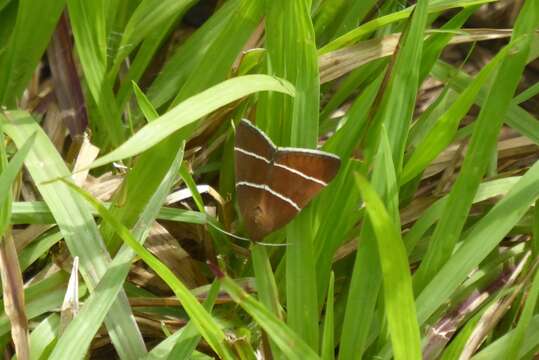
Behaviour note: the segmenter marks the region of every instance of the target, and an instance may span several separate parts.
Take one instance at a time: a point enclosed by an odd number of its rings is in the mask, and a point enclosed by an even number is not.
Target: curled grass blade
[[[227,80],[187,99],[157,119],[147,124],[128,140],[110,153],[98,159],[92,164],[93,168],[97,167],[142,153],[171,135],[176,131],[227,104],[258,91],[276,91],[290,95],[294,94],[293,87],[285,81],[265,75],[247,75]]]

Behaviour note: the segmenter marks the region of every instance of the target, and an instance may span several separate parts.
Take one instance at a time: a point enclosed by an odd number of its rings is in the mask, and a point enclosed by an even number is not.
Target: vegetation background
[[[208,359],[372,359],[533,359],[539,348],[539,257],[539,81],[539,0],[385,0],[228,0],[224,1],[194,0],[0,0],[0,264],[3,298],[0,320],[0,347],[5,358],[32,359]],[[235,200],[233,161],[234,126],[243,116],[252,120],[279,145],[322,149],[340,155],[343,164],[335,180],[290,224],[263,241],[283,246],[256,245],[240,239],[245,235]]]

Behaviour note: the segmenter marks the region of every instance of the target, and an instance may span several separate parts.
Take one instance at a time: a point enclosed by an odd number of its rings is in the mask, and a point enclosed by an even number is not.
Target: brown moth
[[[282,227],[288,223],[335,177],[340,165],[340,158],[333,154],[321,151],[301,148],[285,148],[275,146],[269,137],[247,120],[243,118],[237,127],[234,151],[235,157],[236,191],[241,214],[245,222],[246,229],[253,241],[259,241],[270,233]]]

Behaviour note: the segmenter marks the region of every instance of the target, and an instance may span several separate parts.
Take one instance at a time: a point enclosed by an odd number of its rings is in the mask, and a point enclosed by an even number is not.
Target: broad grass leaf
[[[363,176],[356,174],[357,185],[360,189],[369,219],[376,237],[384,285],[384,302],[393,351],[395,359],[421,359],[419,328],[416,318],[416,312],[412,287],[411,276],[406,251],[398,230],[376,192]]]
[[[98,159],[92,164],[93,168],[105,165],[109,163],[134,156],[147,150],[178,130],[219,108],[231,102],[258,91],[277,91],[290,95],[294,95],[294,90],[287,82],[265,75],[244,75],[246,76],[229,79],[202,92],[184,101],[157,119],[147,124],[128,140],[110,153]]]

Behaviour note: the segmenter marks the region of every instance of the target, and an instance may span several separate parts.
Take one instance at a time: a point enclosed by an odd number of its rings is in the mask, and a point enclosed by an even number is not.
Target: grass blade
[[[137,241],[126,227],[119,222],[109,211],[90,194],[67,181],[62,181],[68,186],[79,194],[98,211],[102,218],[113,226],[123,241],[153,270],[163,279],[172,290],[181,302],[187,312],[201,334],[222,359],[232,359],[234,358],[226,343],[224,334],[218,325],[211,316],[178,278],[174,274],[170,269],[169,269]]]
[[[448,146],[456,134],[459,122],[469,110],[481,88],[491,77],[498,66],[505,58],[511,47],[507,47],[498,53],[495,58],[480,71],[475,78],[438,120],[432,129],[418,145],[403,169],[401,184],[404,184],[414,178],[422,172],[428,164],[438,156],[440,152]]]
[[[519,320],[511,336],[511,341],[508,346],[504,357],[507,359],[514,359],[518,358],[520,350],[521,350],[525,335],[532,320],[533,315],[539,296],[539,271],[537,271],[537,263],[536,261],[533,267],[532,267],[535,272],[527,297],[524,307]]]
[[[99,329],[103,320],[123,286],[136,253],[126,246],[121,249],[113,260],[110,266],[89,298],[85,300],[84,306],[64,332],[51,355],[50,359],[63,358],[83,358],[92,340]],[[150,228],[174,181],[180,164],[183,158],[183,149],[178,155],[169,173],[147,205],[135,228],[135,236],[138,242],[143,243],[148,235]]]
[[[421,359],[421,353],[419,332],[413,295],[411,277],[405,248],[399,233],[379,197],[369,183],[361,175],[356,174],[357,185],[360,189],[371,224],[376,237],[384,284],[384,300],[393,350],[396,359]]]
[[[284,318],[283,313],[279,299],[279,295],[272,267],[268,256],[266,250],[263,245],[259,245],[255,243],[251,248],[251,255],[256,282],[258,298],[261,303],[274,314],[277,318],[282,320]],[[281,355],[279,349],[275,343],[272,340],[270,344],[273,358],[279,358]]]
[[[230,295],[234,300],[239,305],[261,326],[282,351],[287,359],[293,360],[308,359],[319,359],[315,352],[293,331],[273,314],[269,311],[259,302],[249,295],[231,279],[227,276],[222,276],[220,279],[222,286]]]
[[[516,47],[511,57],[505,58],[494,80],[487,99],[476,121],[470,143],[458,177],[450,193],[449,198],[442,217],[437,225],[428,250],[414,278],[415,289],[419,291],[428,283],[448,259],[462,230],[475,193],[486,170],[486,160],[492,155],[500,128],[527,61],[534,30],[539,24],[539,2],[527,1],[519,14],[511,42]]]
[[[65,0],[52,0],[45,3],[26,0],[17,2],[16,21],[7,46],[4,42],[0,56],[0,104],[14,107],[16,101],[21,95],[31,79],[35,69],[44,53],[60,16],[65,5]],[[14,14],[2,13],[2,22],[15,15]]]
[[[376,18],[346,33],[319,49],[319,54],[324,54],[338,49],[351,44],[382,27],[389,24],[408,18],[412,13],[414,6],[384,16]],[[464,7],[465,8],[477,5],[497,1],[495,0],[465,0],[445,1],[430,1],[428,9],[429,14],[435,13],[454,8]]]
[[[25,160],[25,164],[39,191],[52,213],[62,233],[71,254],[80,258],[81,273],[87,286],[93,290],[105,272],[110,262],[110,258],[104,247],[104,244],[88,206],[82,201],[73,198],[73,192],[62,183],[44,183],[50,180],[60,177],[67,177],[71,175],[64,162],[47,136],[36,121],[27,113],[19,111],[12,111],[0,116],[0,121],[6,134],[20,147],[34,133],[36,137],[33,145]],[[105,321],[116,350],[127,358],[134,358],[146,352],[145,346],[140,333],[128,304],[126,294],[122,290],[115,300]]]
[[[7,165],[1,164],[0,171],[1,169],[0,178],[0,203],[2,207],[2,212],[0,226],[0,236],[2,236],[10,223],[11,209],[11,189],[14,182],[35,140],[35,133],[23,144],[19,150]],[[0,140],[2,143],[0,146],[2,150],[1,153],[2,158],[0,161],[2,164],[5,160],[4,137],[0,133]]]
[[[124,29],[112,67],[111,72],[109,76],[114,76],[121,63],[129,53],[135,49],[150,33],[158,31],[158,28],[170,22],[170,20],[179,16],[195,3],[195,0],[168,0],[164,1],[160,0],[145,0],[140,2],[134,11]]]
[[[100,127],[107,130],[96,135],[102,134],[103,138],[98,140],[103,144],[117,146],[123,141],[124,133],[121,124],[121,115],[113,94],[111,81],[107,78],[107,28],[105,12],[106,2],[102,0],[87,2],[83,0],[67,0],[69,16],[75,42],[76,49],[90,94],[97,107],[97,113],[92,120]]]
[[[214,15],[187,40],[185,44],[179,47],[163,68],[160,73],[147,91],[148,97],[154,106],[158,108],[173,99],[198,67],[209,51],[216,44],[219,39],[219,34],[226,32],[226,28],[232,21],[239,22],[238,17],[244,15],[240,13],[240,6],[241,0],[230,0],[225,3]],[[228,42],[224,44],[226,48],[233,47],[230,43],[236,39],[233,37],[229,37]]]
[[[168,359],[185,359],[192,355],[201,339],[200,335],[199,335],[195,324],[192,321],[187,324],[185,328],[181,331],[173,348],[168,356]],[[203,305],[208,312],[210,313],[219,294],[220,286],[219,282],[215,281],[214,280],[208,293],[208,296]],[[147,359],[150,360],[151,356]]]
[[[397,176],[400,177],[404,152],[408,131],[414,110],[419,78],[419,69],[413,65],[421,62],[423,38],[427,20],[428,1],[419,0],[417,4],[409,23],[399,43],[400,49],[397,50],[393,66],[389,69],[390,77],[386,86],[391,90],[384,93],[380,106],[380,110],[373,121],[376,124],[382,124],[386,127]]]
[[[473,269],[479,265],[516,224],[539,196],[539,163],[536,162],[526,173],[511,189],[504,198],[493,207],[467,234],[462,242],[462,246],[457,250],[418,296],[416,302],[417,306],[418,320],[420,324],[425,323],[428,319],[449,297],[467,277]]]
[[[334,330],[334,273],[332,272],[330,276],[329,284],[328,288],[327,301],[325,310],[324,329],[322,340],[321,352],[323,360],[335,360]]]
[[[225,81],[186,100],[169,111],[165,114],[146,125],[128,140],[113,151],[95,161],[91,166],[94,168],[139,154],[157,144],[176,131],[208,114],[222,106],[258,91],[276,91],[291,95],[295,94],[293,89],[286,81],[263,75],[247,75]]]
[[[518,105],[514,99],[509,107],[505,118],[506,124],[513,128],[539,145],[539,124],[534,117],[527,111]],[[447,83],[453,89],[459,92],[463,91],[465,87],[469,85],[472,80],[467,74],[454,68],[451,66],[440,61],[438,61],[433,68],[432,75],[436,78]],[[481,91],[478,95],[476,105],[484,106],[487,95],[487,91]]]
[[[312,3],[308,0],[293,1],[279,0],[272,2],[268,9],[266,20],[266,41],[268,54],[267,65],[270,72],[291,82],[295,86],[296,94],[295,99],[274,93],[264,94],[260,99],[257,109],[257,125],[266,132],[279,145],[314,148],[318,141],[318,117],[320,101],[320,89],[318,63],[314,30],[310,13]],[[286,228],[286,234],[288,246],[286,250],[286,296],[288,325],[313,349],[319,349],[319,309],[314,256],[313,206],[300,213]]]

